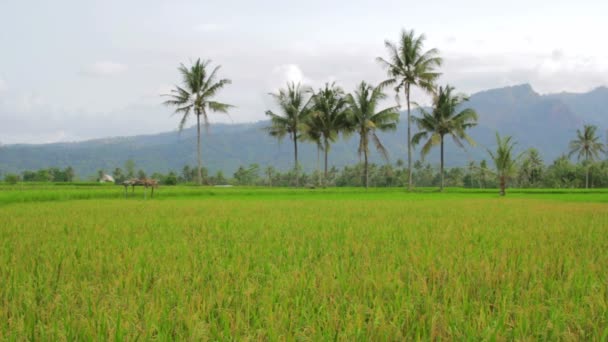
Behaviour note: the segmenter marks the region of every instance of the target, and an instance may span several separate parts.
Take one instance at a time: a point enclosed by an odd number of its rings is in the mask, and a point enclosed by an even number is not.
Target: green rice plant
[[[406,193],[401,190],[328,189],[323,191],[245,188],[221,189],[186,187],[162,188],[155,200],[132,197],[124,200],[120,188],[34,188],[26,190],[0,189],[0,209],[0,340],[366,340],[503,340],[526,339],[559,340],[601,340],[608,337],[608,207],[603,203],[606,193],[522,193],[501,199],[494,193]]]

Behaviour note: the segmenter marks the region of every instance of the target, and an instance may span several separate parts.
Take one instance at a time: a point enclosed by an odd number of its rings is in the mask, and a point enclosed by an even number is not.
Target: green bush
[[[8,184],[13,185],[17,184],[20,180],[20,176],[16,174],[7,174],[6,176],[5,174],[4,181]]]
[[[174,172],[170,172],[165,178],[164,180],[164,184],[167,185],[177,185],[178,181],[176,174]]]

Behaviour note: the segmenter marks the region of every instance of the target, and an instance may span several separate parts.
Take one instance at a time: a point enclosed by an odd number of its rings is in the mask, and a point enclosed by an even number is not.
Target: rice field
[[[320,189],[316,190],[270,189],[160,188],[156,199],[143,200],[141,189],[127,199],[119,187],[68,187],[38,186],[25,188],[0,186],[0,340],[312,340],[513,340],[608,340],[608,192],[517,191],[502,199],[494,191],[462,191],[405,193],[401,190]]]

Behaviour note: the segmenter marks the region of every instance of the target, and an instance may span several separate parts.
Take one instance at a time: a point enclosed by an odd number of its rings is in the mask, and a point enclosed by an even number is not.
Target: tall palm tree
[[[589,186],[589,162],[599,157],[599,153],[604,152],[604,145],[600,142],[600,138],[597,135],[597,126],[591,125],[585,125],[582,131],[577,129],[577,138],[570,142],[570,150],[569,157],[576,153],[578,160],[584,159],[586,166],[586,179],[585,183],[587,189]]]
[[[311,114],[307,121],[307,134],[314,140],[318,137],[321,150],[324,151],[324,179],[326,180],[328,176],[328,156],[331,144],[335,141],[341,131],[345,129],[347,125],[347,121],[348,103],[344,91],[333,83],[327,84],[311,97]]]
[[[291,82],[287,84],[287,89],[280,89],[278,93],[269,93],[275,100],[283,114],[276,114],[270,110],[266,111],[266,115],[270,117],[271,121],[271,125],[266,129],[271,136],[276,137],[281,141],[287,134],[293,142],[294,146],[294,166],[296,181],[296,186],[298,186],[298,141],[302,132],[302,127],[310,111],[309,105],[310,99],[307,95],[308,91],[298,83]]]
[[[206,129],[209,125],[208,112],[214,112],[227,114],[232,105],[211,100],[217,95],[217,93],[227,85],[232,83],[230,79],[217,79],[217,73],[221,66],[217,66],[209,72],[211,60],[198,60],[188,68],[182,63],[178,69],[182,77],[182,86],[176,86],[167,96],[171,98],[163,103],[166,105],[176,107],[175,114],[182,114],[178,129],[182,131],[187,121],[191,114],[195,114],[197,121],[197,150],[198,160],[197,181],[200,186],[202,183],[202,175],[201,171],[202,167],[201,144],[201,117]]]
[[[500,196],[506,196],[506,188],[507,182],[513,174],[515,172],[517,159],[519,159],[519,156],[514,156],[513,150],[516,144],[509,135],[501,138],[497,131],[496,136],[497,150],[494,152],[487,150],[489,154],[494,162],[497,176],[498,176],[500,188]]]
[[[378,57],[377,60],[387,71],[390,78],[387,82],[394,84],[398,100],[400,91],[403,90],[407,106],[407,123],[408,131],[407,136],[408,158],[408,189],[412,190],[412,161],[411,130],[411,118],[410,97],[412,87],[417,87],[428,93],[434,93],[435,82],[441,74],[435,70],[442,65],[442,60],[437,49],[423,50],[425,38],[424,34],[417,36],[413,30],[402,30],[398,44],[389,41],[385,41],[385,45],[389,55],[388,59]]]
[[[377,149],[385,159],[388,159],[388,154],[376,133],[378,131],[387,131],[396,129],[399,115],[397,106],[385,108],[381,110],[377,110],[380,101],[386,98],[386,94],[383,91],[383,85],[374,87],[362,81],[355,91],[353,95],[347,95],[347,101],[349,106],[348,123],[348,131],[357,133],[360,137],[358,151],[359,155],[363,154],[364,161],[365,185],[367,189],[369,185],[369,169],[368,164],[369,144],[371,139]]]
[[[443,191],[444,185],[444,139],[446,135],[450,135],[459,147],[464,148],[463,140],[465,140],[471,145],[475,144],[473,140],[464,131],[477,125],[477,114],[473,109],[469,108],[460,110],[460,106],[468,100],[465,96],[453,94],[454,88],[449,86],[439,87],[436,95],[434,96],[432,113],[420,108],[421,117],[414,117],[413,120],[417,125],[420,131],[412,139],[412,144],[417,145],[422,139],[428,139],[421,149],[421,153],[423,158],[428,154],[433,146],[440,145],[440,169],[441,181],[440,190]]]

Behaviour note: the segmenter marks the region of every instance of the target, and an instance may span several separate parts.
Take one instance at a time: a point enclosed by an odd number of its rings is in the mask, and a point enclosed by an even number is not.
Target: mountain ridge
[[[528,83],[485,90],[472,94],[466,106],[475,109],[479,115],[479,125],[469,131],[478,144],[478,148],[469,148],[465,151],[458,149],[449,142],[446,147],[446,166],[465,166],[470,160],[488,159],[485,149],[494,145],[494,133],[513,135],[521,150],[531,147],[538,148],[547,163],[566,152],[568,143],[583,124],[594,124],[599,126],[602,133],[608,128],[608,87],[601,86],[585,93],[571,93],[539,94]],[[185,165],[194,165],[196,161],[196,132],[193,126],[180,132],[174,131],[132,136],[121,136],[46,144],[16,144],[0,146],[0,171],[4,173],[51,167],[61,167],[72,166],[81,177],[91,175],[100,169],[109,172],[117,167],[122,167],[127,159],[133,159],[137,167],[149,172],[179,170]],[[208,134],[202,134],[203,163],[212,173],[220,170],[231,173],[239,166],[254,163],[264,166],[272,165],[282,170],[291,169],[293,162],[292,144],[286,139],[280,144],[261,130],[269,121],[262,120],[254,122],[229,124],[221,123],[211,125]],[[405,117],[403,112],[396,132],[380,133],[381,137],[391,156],[391,163],[406,157],[405,133]],[[330,154],[330,164],[340,167],[358,162],[356,150],[356,136],[333,144]],[[303,143],[301,149],[301,163],[307,171],[317,167],[317,152],[313,144]],[[435,150],[425,160],[437,164],[437,154]],[[372,161],[380,164],[384,161],[372,150]],[[420,159],[420,154],[416,150],[415,159]]]

